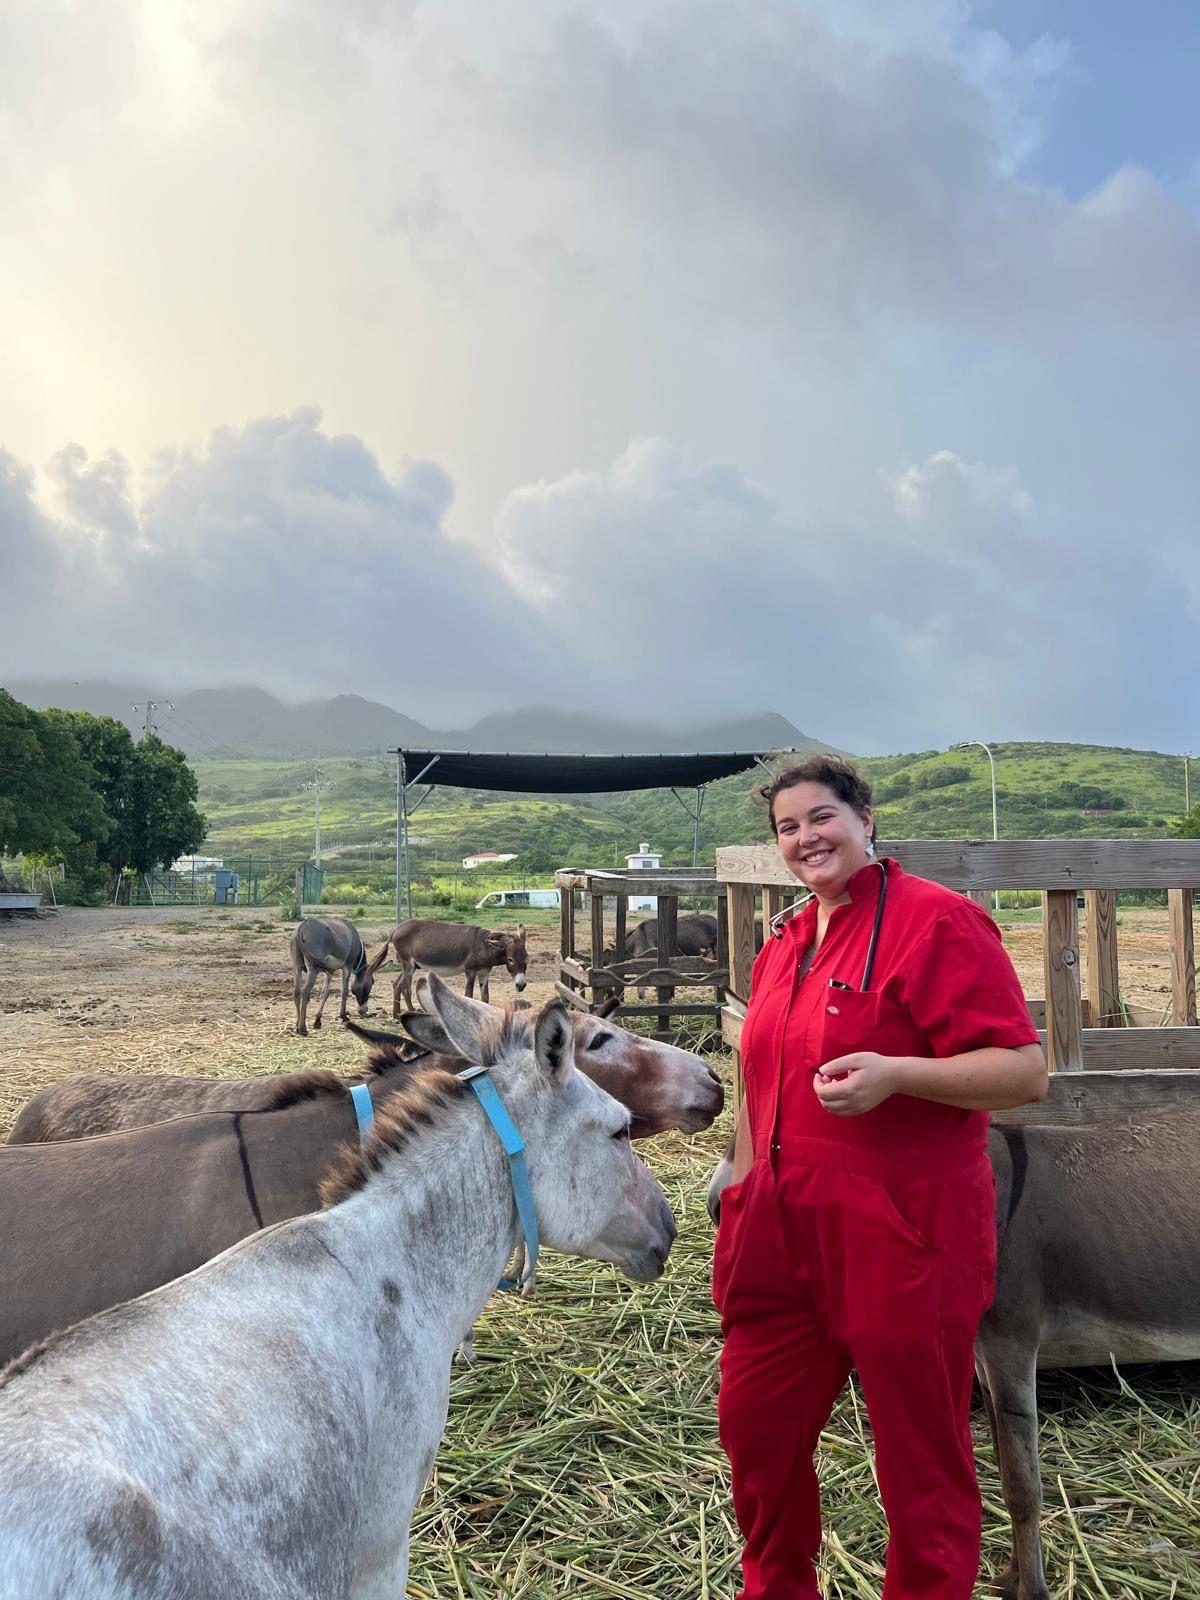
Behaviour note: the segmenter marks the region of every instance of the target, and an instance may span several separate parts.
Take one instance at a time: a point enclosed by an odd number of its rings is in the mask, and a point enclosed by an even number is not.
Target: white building
[[[652,851],[648,843],[642,843],[638,852],[626,856],[627,870],[631,872],[642,870],[658,870],[661,865],[661,853]],[[631,894],[628,901],[628,909],[633,910],[644,910],[657,911],[657,896],[643,895],[635,896]]]
[[[505,863],[517,858],[515,853],[482,852],[462,859],[462,865],[464,869],[471,870],[480,866]]]

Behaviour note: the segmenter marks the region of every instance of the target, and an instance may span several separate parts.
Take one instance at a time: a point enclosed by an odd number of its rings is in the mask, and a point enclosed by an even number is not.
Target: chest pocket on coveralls
[[[881,1018],[881,997],[878,991],[859,992],[827,987],[825,991],[819,1063],[823,1065],[855,1051],[877,1049],[877,1037]]]

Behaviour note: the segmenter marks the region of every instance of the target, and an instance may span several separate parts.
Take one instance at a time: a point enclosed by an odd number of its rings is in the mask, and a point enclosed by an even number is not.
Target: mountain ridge
[[[574,714],[539,705],[486,714],[465,730],[438,730],[386,704],[349,693],[289,706],[261,688],[201,689],[173,697],[138,686],[107,681],[30,680],[6,685],[16,699],[40,711],[52,706],[114,717],[137,732],[145,725],[147,703],[156,703],[149,721],[163,739],[199,759],[306,758],[351,755],[394,748],[469,749],[482,753],[516,752],[602,754],[710,753],[731,750],[809,749],[824,746],[776,712],[758,712],[683,729],[592,714]]]

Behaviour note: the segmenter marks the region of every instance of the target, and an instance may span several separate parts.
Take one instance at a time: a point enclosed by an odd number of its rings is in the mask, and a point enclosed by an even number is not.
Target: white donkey
[[[520,1234],[510,1163],[480,1104],[460,1078],[434,1069],[388,1100],[365,1151],[347,1153],[320,1213],[285,1222],[246,1239],[182,1279],[58,1334],[0,1374],[0,1600],[398,1600],[405,1592],[411,1514],[434,1461],[447,1413],[451,1355],[486,1303]],[[462,1057],[486,1069],[524,1140],[538,1233],[553,1248],[612,1262],[635,1280],[659,1276],[676,1230],[662,1191],[628,1145],[628,1112],[574,1068],[572,1028],[561,1006],[505,1018],[430,978],[433,1006]]]

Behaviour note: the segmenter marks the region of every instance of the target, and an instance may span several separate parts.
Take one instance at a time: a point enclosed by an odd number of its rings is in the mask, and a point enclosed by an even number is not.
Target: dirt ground
[[[290,1071],[309,1066],[351,1071],[360,1057],[360,1045],[336,1025],[336,989],[326,1007],[327,1026],[303,1040],[295,1036],[289,945],[291,925],[271,917],[265,908],[182,907],[151,909],[65,909],[33,919],[0,920],[0,1139],[6,1135],[22,1102],[47,1083],[76,1072],[135,1071],[235,1075]],[[1129,1003],[1166,1009],[1169,1004],[1170,963],[1165,911],[1122,911],[1118,931],[1122,992]],[[529,999],[536,1003],[552,998],[558,970],[558,927],[530,927]],[[1005,928],[1005,942],[1029,997],[1044,994],[1040,925],[1022,924]],[[382,973],[371,998],[370,1021],[385,1026],[390,1018],[392,967]],[[490,992],[494,1003],[514,997],[511,979],[499,968]],[[375,948],[391,924],[362,922],[369,948]]]
[[[38,917],[0,919],[0,1139],[5,1138],[23,1101],[51,1081],[79,1072],[171,1072],[229,1076],[320,1068],[354,1070],[363,1048],[337,1025],[338,986],[331,989],[323,1028],[304,1039],[295,1036],[289,941],[293,925],[272,917],[269,908],[64,908]],[[531,928],[528,998],[536,1003],[552,997],[557,970],[558,929]],[[383,971],[371,996],[369,1024],[390,1025],[394,966]],[[490,989],[493,1002],[514,998],[512,982],[501,968]],[[376,949],[392,923],[360,923],[369,949]]]

